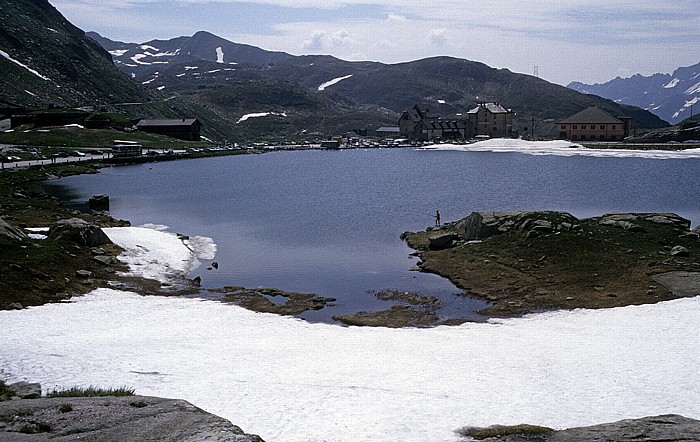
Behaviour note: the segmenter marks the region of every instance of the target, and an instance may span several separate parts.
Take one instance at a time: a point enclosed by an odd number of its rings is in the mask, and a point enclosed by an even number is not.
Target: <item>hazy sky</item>
[[[366,60],[394,63],[441,55],[447,55],[482,62],[495,67],[533,75],[535,65],[541,78],[564,85],[571,81],[604,82],[619,76],[628,77],[636,73],[648,75],[658,72],[671,73],[675,68],[700,63],[700,0],[440,0],[433,2],[400,0],[49,0],[52,4],[74,24],[86,31],[92,30],[114,40],[142,43],[154,39],[168,39],[205,30],[232,41],[295,54],[329,54],[350,61]]]

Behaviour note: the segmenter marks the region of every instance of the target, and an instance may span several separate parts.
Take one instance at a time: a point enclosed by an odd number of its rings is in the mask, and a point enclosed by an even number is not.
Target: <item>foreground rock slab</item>
[[[183,400],[166,399],[140,396],[120,397],[72,398],[49,398],[0,402],[0,440],[5,442],[34,441],[78,441],[105,442],[128,441],[159,441],[186,442],[203,441],[236,442],[262,442],[259,436],[246,434],[238,427],[224,419],[208,413]]]
[[[653,442],[685,442],[700,441],[700,421],[677,415],[661,415],[598,425],[556,431],[546,428],[523,425],[510,427],[504,426],[497,426],[486,428],[464,428],[460,432],[466,440],[477,440],[491,442],[591,442],[636,442],[640,441]]]

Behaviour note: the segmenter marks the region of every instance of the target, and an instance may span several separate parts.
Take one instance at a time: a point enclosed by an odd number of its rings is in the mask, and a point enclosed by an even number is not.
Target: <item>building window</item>
[[[605,128],[605,126],[604,125],[600,125],[599,128],[599,129],[604,130]]]
[[[578,126],[577,125],[573,125],[572,128],[574,129],[578,129]]]
[[[581,128],[583,130],[587,129],[586,128],[586,125],[582,125]]]
[[[565,130],[566,128],[565,124],[564,126],[563,124],[561,127],[562,130]]]
[[[576,135],[572,135],[572,140],[577,140],[578,136]]]
[[[612,130],[616,130],[616,125],[612,125]]]

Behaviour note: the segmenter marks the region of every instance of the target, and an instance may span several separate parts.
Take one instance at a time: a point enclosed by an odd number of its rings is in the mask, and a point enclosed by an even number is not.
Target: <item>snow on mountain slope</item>
[[[692,66],[679,68],[671,74],[656,74],[649,76],[635,75],[629,78],[617,78],[605,83],[591,85],[578,82],[569,83],[568,87],[579,92],[596,95],[613,100],[619,103],[634,105],[650,111],[656,115],[672,124],[677,124],[691,116],[691,107],[700,100],[700,63]],[[699,113],[693,111],[693,115]]]

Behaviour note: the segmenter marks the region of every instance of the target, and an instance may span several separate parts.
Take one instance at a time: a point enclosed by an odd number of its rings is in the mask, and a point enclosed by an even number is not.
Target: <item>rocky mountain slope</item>
[[[598,95],[620,103],[636,106],[648,110],[668,122],[676,124],[690,117],[691,106],[700,102],[700,63],[692,66],[678,68],[671,74],[663,74],[659,73],[649,76],[644,76],[637,74],[629,78],[622,78],[618,77],[608,82],[600,84],[586,84],[579,82],[571,82],[568,87],[581,93]],[[694,115],[700,114],[700,106],[695,106]]]
[[[44,107],[48,105],[65,106],[82,106],[147,100],[148,93],[115,68],[109,54],[92,39],[85,37],[84,32],[72,25],[46,0],[0,0],[0,81],[3,85],[0,91],[0,107],[11,106]]]
[[[389,65],[375,62],[349,62],[329,56],[297,56],[238,45],[204,32],[200,32],[190,37],[179,37],[172,40],[130,44],[113,42],[98,35],[90,34],[114,55],[116,66],[144,84],[165,93],[199,95],[200,90],[240,84],[287,84],[302,87],[312,96],[326,103],[332,103],[331,108],[368,112],[374,115],[376,129],[382,119],[395,124],[400,113],[418,103],[429,103],[437,112],[449,117],[468,111],[481,101],[495,101],[515,110],[519,116],[515,126],[518,130],[531,126],[534,119],[538,134],[551,135],[555,122],[590,106],[598,106],[612,114],[632,116],[634,128],[651,128],[668,126],[661,119],[647,111],[630,106],[621,105],[596,96],[582,94],[528,75],[514,73],[504,69],[494,69],[482,63],[447,57],[435,57],[412,62]],[[256,112],[287,112],[287,107],[279,106],[257,106]],[[245,87],[237,90],[245,96]]]

